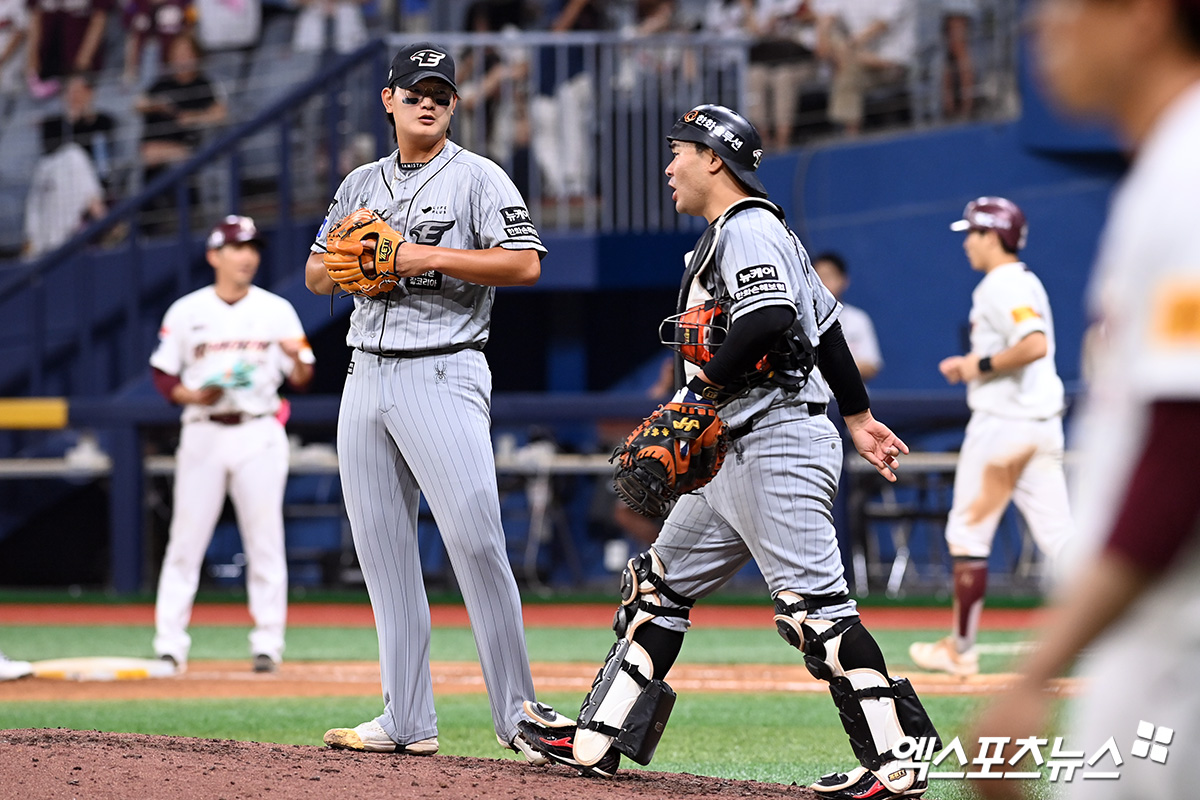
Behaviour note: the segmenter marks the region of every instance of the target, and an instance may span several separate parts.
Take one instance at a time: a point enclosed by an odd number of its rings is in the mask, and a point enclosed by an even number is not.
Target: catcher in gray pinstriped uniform
[[[755,174],[761,152],[759,133],[740,115],[725,107],[704,105],[684,114],[668,136],[674,156],[666,171],[678,212],[705,217],[711,224],[689,258],[681,288],[678,314],[667,319],[668,338],[682,353],[674,403],[715,407],[728,425],[733,446],[709,484],[679,498],[651,550],[630,560],[622,579],[622,602],[613,625],[618,637],[575,720],[543,704],[527,701],[521,730],[544,754],[589,776],[612,776],[622,754],[649,764],[673,705],[674,694],[664,680],[681,649],[691,606],[721,586],[753,557],[758,561],[774,600],[778,632],[801,652],[811,674],[827,682],[860,766],[820,778],[811,788],[835,798],[918,796],[928,784],[895,748],[905,736],[938,737],[908,680],[890,678],[879,646],[860,621],[847,590],[832,521],[832,508],[842,463],[842,440],[825,413],[829,397],[822,383],[806,379],[815,362],[834,393],[858,452],[889,479],[905,444],[870,414],[868,396],[837,322],[840,306],[814,274],[806,252]],[[628,488],[628,470],[618,468],[617,487],[637,511],[661,508],[641,487]]]

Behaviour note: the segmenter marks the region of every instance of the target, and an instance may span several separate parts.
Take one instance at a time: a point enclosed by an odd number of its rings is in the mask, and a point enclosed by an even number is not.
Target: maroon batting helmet
[[[251,242],[255,243],[261,248],[265,242],[251,217],[235,215],[228,215],[210,231],[206,244],[207,249],[217,249],[227,244]]]
[[[961,219],[951,224],[950,228],[955,231],[978,230],[995,230],[1006,248],[1015,253],[1025,247],[1028,231],[1028,225],[1024,214],[1016,204],[1006,198],[990,196],[984,196],[971,201],[965,208]]]

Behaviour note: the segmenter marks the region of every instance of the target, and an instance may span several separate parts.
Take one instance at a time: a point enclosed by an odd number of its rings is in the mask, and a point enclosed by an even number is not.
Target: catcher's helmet
[[[1024,214],[1016,204],[1006,198],[990,196],[985,196],[976,199],[967,204],[963,212],[962,219],[951,224],[950,228],[955,231],[978,230],[995,230],[1006,247],[1014,253],[1025,247],[1028,231],[1028,225]]]
[[[735,111],[724,106],[712,104],[696,106],[679,118],[668,135],[668,141],[685,141],[701,144],[714,150],[734,175],[752,195],[765,198],[769,194],[755,173],[763,154],[761,137],[753,125],[744,117]]]
[[[265,243],[254,222],[249,216],[228,215],[210,231],[206,244],[207,249],[217,249],[227,244],[251,242],[255,243],[260,247]]]

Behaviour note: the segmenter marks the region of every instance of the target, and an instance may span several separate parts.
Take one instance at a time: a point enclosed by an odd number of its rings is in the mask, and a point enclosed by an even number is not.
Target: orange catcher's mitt
[[[711,481],[722,465],[729,445],[727,426],[719,418],[712,402],[684,388],[672,401],[660,407],[640,424],[614,452],[609,461],[617,461],[613,481],[614,489],[620,498],[635,511],[647,517],[658,518],[666,514],[672,502],[681,495],[697,490]]]

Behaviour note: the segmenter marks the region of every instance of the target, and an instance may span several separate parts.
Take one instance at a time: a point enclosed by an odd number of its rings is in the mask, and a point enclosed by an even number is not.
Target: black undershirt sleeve
[[[860,413],[869,409],[870,403],[866,389],[853,357],[845,340],[840,323],[836,320],[833,325],[823,334],[816,349],[818,368],[830,387],[838,404],[840,413],[844,417]]]
[[[794,308],[781,304],[773,304],[756,309],[741,316],[732,324],[725,339],[717,349],[716,354],[703,368],[704,376],[715,386],[725,386],[754,369],[757,363],[791,325],[796,316]]]

